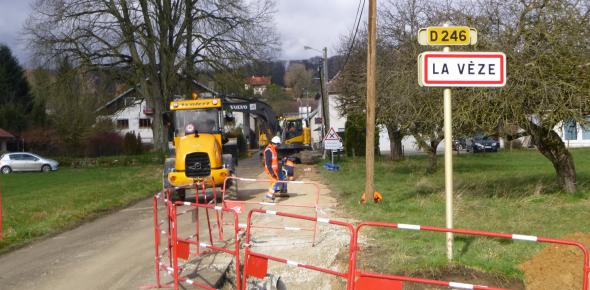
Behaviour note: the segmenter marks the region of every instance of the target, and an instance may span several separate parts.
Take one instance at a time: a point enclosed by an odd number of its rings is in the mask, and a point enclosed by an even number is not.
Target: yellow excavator
[[[287,156],[305,150],[311,150],[311,131],[309,127],[309,121],[303,117],[297,116],[284,116],[279,118],[279,125],[280,129],[276,132],[272,132],[269,130],[260,130],[259,143],[260,148],[264,148],[268,143],[269,139],[276,135],[280,136],[282,141],[278,149],[280,155]]]
[[[204,182],[208,186],[222,187],[226,177],[234,174],[237,157],[237,144],[234,154],[223,153],[233,151],[228,149],[234,144],[229,144],[224,131],[224,121],[228,118],[224,116],[221,98],[200,99],[195,93],[192,100],[175,100],[170,103],[168,115],[164,118],[169,130],[173,133],[171,137],[173,146],[170,157],[165,160],[163,183],[164,188],[174,188],[180,201],[186,198],[186,189],[190,188],[197,182]]]

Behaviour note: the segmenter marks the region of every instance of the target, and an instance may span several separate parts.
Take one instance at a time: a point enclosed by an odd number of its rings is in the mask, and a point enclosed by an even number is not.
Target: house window
[[[590,116],[587,116],[586,119],[587,123],[582,126],[582,139],[586,140],[590,140]]]
[[[147,118],[145,119],[140,119],[139,122],[139,127],[142,128],[151,128],[151,119]]]
[[[128,129],[129,127],[129,120],[127,119],[118,119],[117,122],[117,128],[120,129]]]
[[[576,120],[571,119],[564,122],[564,139],[567,140],[577,140],[577,125],[575,121]]]

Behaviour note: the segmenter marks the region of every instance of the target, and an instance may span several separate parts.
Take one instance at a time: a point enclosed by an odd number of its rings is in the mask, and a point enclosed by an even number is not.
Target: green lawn
[[[455,227],[461,228],[556,237],[576,232],[590,232],[590,149],[572,150],[577,170],[579,192],[575,194],[561,193],[556,185],[553,167],[541,154],[533,150],[479,154],[462,154],[454,157],[455,181],[454,215]],[[426,174],[427,160],[425,156],[411,156],[402,162],[378,161],[376,165],[376,189],[384,194],[384,202],[380,204],[368,203],[364,206],[359,204],[360,195],[364,188],[364,159],[349,159],[341,162],[341,172],[330,172],[322,169],[324,179],[335,189],[346,212],[355,219],[369,221],[381,221],[445,227],[445,210],[443,156],[439,156],[439,171],[433,175]],[[445,233],[438,233],[392,230],[371,230],[364,233],[371,250],[364,249],[372,261],[368,263],[361,257],[360,264],[381,272],[404,273],[433,270],[446,264]],[[536,243],[458,236],[453,250],[457,263],[511,277],[523,278],[518,266],[542,248]]]
[[[0,186],[2,191],[4,238],[0,243],[0,252],[31,241],[40,237],[70,228],[85,220],[116,208],[122,207],[140,199],[151,196],[161,185],[161,166],[151,165],[142,166],[74,169],[65,167],[56,172],[46,173],[18,173],[0,176]]]

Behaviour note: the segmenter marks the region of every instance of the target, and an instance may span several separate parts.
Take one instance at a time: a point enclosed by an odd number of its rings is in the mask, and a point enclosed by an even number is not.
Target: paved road
[[[75,229],[45,240],[33,244],[0,257],[0,289],[135,289],[139,286],[153,282],[153,241],[151,205],[151,200],[146,200],[130,207],[81,226]]]

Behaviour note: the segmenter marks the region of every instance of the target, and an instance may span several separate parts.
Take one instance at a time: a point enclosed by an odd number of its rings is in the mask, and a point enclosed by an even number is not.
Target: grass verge
[[[537,152],[528,150],[481,154],[462,154],[454,156],[454,222],[456,228],[462,228],[511,233],[530,234],[557,238],[573,232],[588,232],[588,222],[590,218],[590,149],[572,150],[578,175],[578,194],[561,193],[556,183],[554,170],[550,162]],[[364,188],[364,159],[343,159],[340,172],[331,172],[321,169],[324,179],[336,193],[346,213],[359,220],[418,224],[445,227],[445,211],[443,158],[439,155],[439,170],[433,175],[426,174],[427,160],[425,156],[411,156],[400,162],[381,160],[376,162],[375,180],[376,190],[382,192],[385,201],[379,204],[368,203],[364,206],[359,204],[360,195]],[[408,273],[438,269],[447,265],[444,233],[385,230],[368,230],[360,238],[366,243],[365,254],[361,252],[359,264],[372,270],[387,273]],[[454,250],[455,263],[510,277],[522,279],[522,272],[518,267],[542,248],[540,244],[463,236],[456,236]]]
[[[140,167],[136,166],[132,167],[88,168],[81,169],[69,168],[63,168],[56,172],[45,173],[18,173],[0,176],[0,185],[2,190],[4,235],[4,239],[0,242],[0,253],[44,236],[56,233],[72,227],[88,219],[147,197],[153,194],[161,185],[161,166],[150,165]]]

